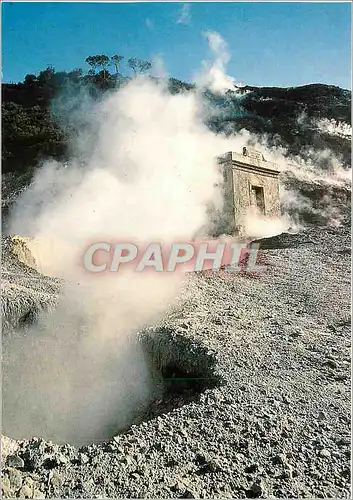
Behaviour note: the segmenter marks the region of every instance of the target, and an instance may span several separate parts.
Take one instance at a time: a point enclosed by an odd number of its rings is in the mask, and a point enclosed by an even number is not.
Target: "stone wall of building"
[[[253,205],[252,200],[252,187],[259,187],[263,189],[264,205],[264,210],[263,215],[270,217],[279,217],[280,215],[279,188],[277,175],[271,175],[260,171],[245,169],[239,166],[235,166],[232,170],[233,178],[234,208],[234,215],[236,223],[241,223],[241,220],[246,211],[249,206]]]
[[[273,218],[281,216],[279,194],[278,171],[275,164],[265,161],[262,155],[256,152],[246,151],[246,154],[228,153],[219,158],[220,167],[223,171],[223,196],[224,200],[223,213],[223,224],[229,234],[233,234],[239,232],[244,218],[250,207],[264,216]]]

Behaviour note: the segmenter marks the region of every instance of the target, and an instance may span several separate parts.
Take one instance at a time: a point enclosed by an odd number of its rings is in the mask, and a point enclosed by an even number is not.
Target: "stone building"
[[[229,152],[217,159],[223,172],[223,188],[224,192],[223,221],[223,227],[228,234],[241,234],[245,217],[250,212],[264,218],[276,218],[280,217],[279,181],[278,182],[279,171],[276,164],[265,160],[264,156],[260,152],[244,147],[242,154],[233,152]]]

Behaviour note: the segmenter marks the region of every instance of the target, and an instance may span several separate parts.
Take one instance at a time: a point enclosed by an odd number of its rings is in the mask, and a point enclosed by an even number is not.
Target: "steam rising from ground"
[[[276,221],[268,221],[250,212],[247,217],[248,235],[252,235],[254,231],[258,232],[258,237],[264,237],[282,232],[289,228],[293,230],[301,230],[304,226],[304,219],[321,220],[323,224],[338,226],[342,223],[346,216],[346,202],[334,199],[329,193],[336,189],[346,193],[346,199],[350,198],[352,170],[329,149],[317,149],[310,147],[301,150],[301,155],[289,155],[285,148],[281,146],[270,146],[268,136],[251,135],[245,131],[241,134],[244,142],[263,153],[266,159],[275,163],[280,171],[280,195],[282,218]],[[314,196],[306,196],[301,193],[301,187],[308,188]],[[268,234],[269,230],[273,234]]]
[[[334,136],[339,136],[339,137],[351,139],[352,135],[352,126],[348,123],[337,121],[333,119],[329,120],[330,119],[322,119],[317,121],[316,125],[321,131],[325,132]]]
[[[53,162],[43,165],[32,186],[19,201],[12,217],[11,232],[37,238],[37,259],[44,273],[65,278],[62,301],[56,311],[29,331],[27,337],[9,345],[5,389],[4,429],[10,436],[21,437],[34,434],[62,441],[84,442],[100,437],[114,424],[117,429],[125,426],[139,407],[146,405],[153,394],[147,367],[134,335],[137,330],[156,320],[172,301],[179,289],[182,279],[178,274],[162,275],[128,272],[104,277],[85,274],[78,265],[79,258],[89,243],[102,240],[131,242],[172,241],[177,237],[187,242],[206,222],[206,204],[214,198],[218,175],[215,160],[218,142],[202,123],[202,106],[195,95],[170,96],[163,87],[144,79],[137,79],[85,111],[90,121],[91,141],[88,145],[89,156],[82,158],[84,137],[78,139],[80,161],[73,159],[69,166]],[[13,377],[18,397],[13,397],[12,386],[6,385]]]
[[[208,42],[213,57],[213,61],[203,61],[203,70],[195,76],[194,81],[199,85],[207,87],[212,91],[222,93],[229,89],[234,91],[235,87],[235,83],[234,79],[226,74],[226,68],[231,56],[228,51],[227,45],[223,38],[216,32],[209,31],[204,34]]]
[[[159,390],[151,376],[142,352],[136,340],[136,332],[144,326],[158,320],[179,291],[184,277],[177,274],[164,275],[128,272],[94,277],[84,272],[78,264],[85,248],[93,241],[110,241],[139,242],[189,240],[207,225],[206,207],[211,201],[219,205],[220,195],[216,187],[220,180],[215,158],[226,151],[239,151],[251,138],[244,132],[230,139],[213,134],[205,127],[205,109],[199,92],[171,96],[162,84],[138,77],[118,91],[110,94],[97,104],[82,96],[73,118],[80,124],[81,133],[72,143],[72,161],[68,165],[50,161],[43,165],[31,186],[20,198],[12,214],[11,232],[35,238],[38,242],[34,250],[41,272],[64,279],[62,298],[55,312],[44,317],[23,336],[12,338],[5,349],[3,424],[5,433],[17,438],[35,435],[63,442],[83,443],[106,437],[126,426]],[[228,59],[222,39],[216,34],[207,34],[210,44],[216,54],[214,64],[209,67],[206,83],[211,89],[222,91],[233,86],[232,80],[223,73]],[[59,113],[64,121],[72,108],[70,98],[59,101]],[[263,144],[258,144],[267,159],[279,160],[285,170],[283,155],[276,151],[272,158]],[[254,216],[248,223],[256,234],[267,225],[256,226],[258,220]],[[283,230],[290,224],[285,220],[271,229],[275,233]]]

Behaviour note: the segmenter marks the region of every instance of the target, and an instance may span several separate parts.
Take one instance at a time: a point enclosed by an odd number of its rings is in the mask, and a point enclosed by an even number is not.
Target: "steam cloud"
[[[352,135],[352,126],[347,123],[338,121],[331,119],[332,120],[326,119],[322,119],[317,121],[317,127],[321,130],[335,136],[351,139]]]
[[[145,325],[156,320],[176,295],[182,280],[177,274],[164,276],[129,273],[98,277],[84,274],[77,265],[80,255],[91,240],[136,242],[171,241],[176,237],[188,241],[206,222],[206,203],[214,197],[218,176],[215,160],[216,144],[213,136],[202,123],[202,107],[195,95],[170,96],[163,87],[142,79],[135,79],[124,88],[86,110],[85,114],[92,122],[88,128],[91,141],[95,137],[94,148],[89,142],[87,158],[83,156],[86,135],[78,138],[78,156],[68,166],[53,162],[44,165],[31,186],[19,201],[13,214],[11,232],[36,238],[37,244],[37,258],[44,274],[59,276],[65,280],[63,297],[56,311],[27,333],[26,339],[9,342],[5,378],[4,427],[8,435],[22,437],[34,434],[61,441],[81,442],[94,440],[115,425],[117,429],[124,427],[138,409],[146,405],[153,394],[148,371],[134,333]],[[12,379],[16,385],[16,398],[10,383]]]
[[[139,242],[189,240],[208,224],[206,209],[208,202],[219,204],[219,193],[216,186],[220,180],[215,158],[226,151],[240,151],[243,145],[251,141],[270,160],[277,161],[283,170],[289,170],[281,150],[269,151],[266,144],[244,132],[230,139],[211,133],[205,125],[205,110],[200,92],[170,95],[162,83],[156,83],[142,77],[134,79],[117,92],[108,95],[99,103],[92,103],[84,93],[74,103],[67,97],[57,102],[57,113],[64,122],[75,104],[75,114],[69,118],[80,125],[81,133],[73,141],[71,163],[45,162],[31,185],[22,195],[12,213],[11,232],[34,238],[36,242],[33,252],[43,273],[64,278],[62,298],[55,312],[44,316],[26,334],[12,337],[5,347],[3,426],[5,433],[18,439],[36,435],[60,442],[85,443],[104,438],[128,425],[134,415],[142,411],[160,389],[153,378],[135,335],[138,330],[158,319],[173,301],[184,280],[179,274],[163,275],[127,272],[94,277],[82,271],[78,264],[84,250],[91,241],[112,241]],[[225,75],[225,67],[229,58],[224,41],[217,33],[208,33],[207,37],[216,60],[202,72],[199,82],[218,92],[233,88],[233,79]],[[249,232],[260,233],[269,226],[253,217],[248,222]],[[271,229],[272,233],[282,232],[289,224],[285,218]],[[302,169],[294,167],[296,174]]]
[[[235,90],[235,80],[226,74],[226,68],[231,56],[228,51],[227,45],[223,38],[216,32],[208,31],[204,35],[207,40],[213,56],[213,61],[203,61],[203,70],[195,76],[194,80],[197,85],[206,87],[215,92],[222,93],[228,90]],[[237,84],[237,86],[241,86],[241,84]]]

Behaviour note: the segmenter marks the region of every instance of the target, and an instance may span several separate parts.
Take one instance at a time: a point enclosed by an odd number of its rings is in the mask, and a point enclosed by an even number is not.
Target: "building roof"
[[[232,162],[232,166],[252,167],[262,171],[268,171],[273,174],[277,174],[280,172],[276,163],[265,160],[265,159],[262,153],[253,149],[244,146],[243,150],[243,154],[235,152],[228,152],[218,158],[219,163]]]

